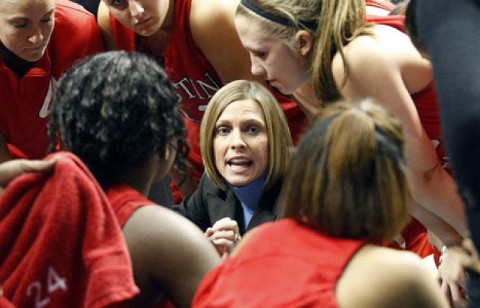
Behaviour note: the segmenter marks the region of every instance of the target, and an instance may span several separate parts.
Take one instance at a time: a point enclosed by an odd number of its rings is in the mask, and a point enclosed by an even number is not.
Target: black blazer
[[[241,235],[252,228],[266,222],[277,220],[276,207],[277,199],[279,195],[281,187],[281,181],[277,182],[274,186],[264,191],[254,212],[251,220],[246,229],[244,227],[244,221],[243,210],[240,202],[231,189],[224,190],[217,187],[207,175],[203,174],[197,190],[192,194],[184,198],[181,204],[173,206],[173,210],[177,211],[197,225],[201,230],[206,231],[207,228],[212,226],[217,221],[225,217],[229,217],[237,221]]]

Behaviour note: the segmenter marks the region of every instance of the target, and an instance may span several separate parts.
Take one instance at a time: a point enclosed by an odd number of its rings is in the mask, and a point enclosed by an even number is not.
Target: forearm
[[[421,176],[411,177],[411,185],[416,206],[420,206],[451,226],[464,237],[468,234],[468,230],[464,212],[464,208],[462,200],[458,193],[456,184],[453,178],[439,164],[426,176]]]
[[[443,244],[448,246],[453,245],[457,245],[462,242],[463,236],[458,232],[450,225],[438,216],[419,205],[411,199],[409,210],[410,214],[422,223],[427,229],[435,234]]]

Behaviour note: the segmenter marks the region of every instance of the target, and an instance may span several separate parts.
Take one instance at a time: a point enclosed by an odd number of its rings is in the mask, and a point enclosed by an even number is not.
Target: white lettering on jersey
[[[57,88],[57,81],[52,77],[51,77],[48,90],[42,105],[39,111],[39,117],[43,119],[47,117],[51,110],[52,106],[52,104],[53,96]]]
[[[220,87],[210,75],[207,71],[204,75],[209,81],[209,82],[202,80],[195,80],[185,77],[174,83],[177,93],[178,101],[179,101],[182,114],[187,118],[194,121],[199,122],[202,116],[200,113],[204,112],[211,97],[217,92]],[[205,104],[199,104],[194,107],[187,101],[196,99],[205,101]],[[188,105],[182,105],[186,100]]]

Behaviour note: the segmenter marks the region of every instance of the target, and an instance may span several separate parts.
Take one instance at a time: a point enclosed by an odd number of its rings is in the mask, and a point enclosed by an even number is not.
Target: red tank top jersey
[[[367,15],[367,21],[372,23],[386,25],[394,27],[403,32],[405,32],[404,19],[404,15],[389,15],[385,16],[375,15]],[[389,12],[395,8],[396,6],[387,0],[367,0],[365,5],[378,8],[383,9]]]
[[[134,212],[140,207],[150,205],[154,205],[155,203],[147,198],[139,192],[127,184],[125,183],[117,183],[109,188],[106,193],[108,199],[116,216],[120,226],[123,228],[124,225]],[[154,305],[154,307],[159,308],[170,308],[175,307],[173,304],[168,298],[164,297],[158,304]]]
[[[388,0],[366,0],[366,5],[369,6],[370,6],[383,9],[387,11],[390,11],[394,9],[395,7],[395,5],[391,2]]]
[[[258,227],[242,245],[238,253],[222,262],[204,277],[198,288],[191,307],[338,307],[335,292],[337,282],[354,254],[364,245],[365,241],[331,237],[299,224],[291,219],[284,219],[274,222],[266,223]]]
[[[437,98],[433,84],[431,84],[419,92],[411,95],[420,118],[420,120],[425,131],[435,148],[438,157],[444,168],[450,171],[449,160],[446,154],[446,151],[441,132],[440,116]],[[403,15],[392,15],[388,16],[367,16],[367,21],[375,23],[394,27],[400,31],[405,32]],[[378,0],[368,0],[366,5],[380,7],[386,1]]]
[[[142,206],[156,204],[152,201],[151,201],[139,192],[127,184],[123,183],[118,183],[109,188],[106,193],[109,200],[117,218],[121,227],[123,227],[127,220],[128,220],[135,210]]]
[[[189,21],[191,0],[176,0],[174,22],[170,35],[170,40],[164,53],[164,64],[166,72],[175,85],[180,103],[181,110],[184,118],[187,131],[187,141],[191,149],[189,156],[189,160],[192,165],[194,178],[198,182],[204,169],[199,144],[200,123],[209,100],[223,84],[215,69],[194,41],[191,31]],[[272,89],[286,116],[294,142],[298,140],[306,123],[306,118],[295,102]],[[110,14],[111,25],[119,48],[130,50],[135,49],[135,37],[132,31],[127,29]],[[140,47],[143,42],[139,42]]]
[[[48,143],[46,129],[47,119],[53,94],[58,80],[63,72],[67,70],[75,61],[87,55],[104,50],[103,43],[94,16],[77,4],[66,0],[55,0],[55,26],[48,46],[43,57],[20,79],[11,69],[6,66],[0,55],[0,131],[8,143],[16,147],[29,158],[40,158],[45,155]]]

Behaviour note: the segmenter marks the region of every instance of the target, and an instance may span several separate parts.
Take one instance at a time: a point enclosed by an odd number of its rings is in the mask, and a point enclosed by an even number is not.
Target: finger
[[[219,239],[211,241],[212,243],[215,247],[220,256],[223,256],[225,253],[228,254],[232,251],[234,246],[232,242],[228,240],[224,239]]]
[[[452,300],[449,287],[447,282],[444,280],[442,280],[441,285],[441,290],[442,292],[449,302],[450,303],[452,303]]]
[[[473,242],[470,238],[465,238],[462,243],[462,247],[468,251],[471,255],[473,257],[478,259],[478,253],[476,248]]]
[[[57,157],[54,157],[48,160],[28,160],[24,161],[23,168],[24,172],[41,172],[51,170],[54,166],[58,160]]]
[[[37,160],[29,160],[21,159],[11,160],[4,163],[0,165],[0,185],[5,185],[16,177],[24,173],[33,172],[39,172],[46,171],[52,169],[56,162],[57,158],[53,158],[47,161]]]
[[[216,239],[211,241],[215,246],[221,246],[228,250],[229,252],[233,249],[234,245],[232,241],[227,239],[221,238],[220,239]]]
[[[208,237],[212,240],[224,238],[229,240],[233,242],[235,238],[235,233],[231,230],[223,230],[219,231],[216,231]]]
[[[459,289],[457,285],[455,284],[450,284],[449,287],[450,291],[450,295],[452,299],[452,301],[455,305],[458,302],[459,298]]]
[[[460,288],[465,288],[466,286],[466,274],[464,270],[463,270],[461,271],[460,271],[456,280],[457,283]]]
[[[211,229],[213,228],[207,228],[207,229],[204,234],[208,237],[209,237],[215,232]]]
[[[467,263],[464,265],[465,269],[467,269],[475,272],[480,273],[480,262],[472,260],[472,261]]]
[[[227,249],[224,249],[223,252],[222,256],[221,254],[221,259],[223,260],[227,258],[230,253],[231,252],[227,251]]]
[[[214,231],[221,230],[232,230],[237,233],[239,232],[239,230],[237,222],[234,220],[229,219],[227,220],[222,219],[222,220],[217,221],[212,227],[212,228]]]
[[[462,292],[458,285],[454,284],[451,284],[450,286],[450,290],[452,301],[454,307],[461,307],[465,306],[467,302],[466,301]]]

